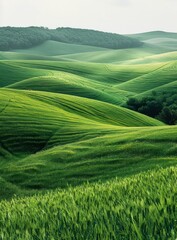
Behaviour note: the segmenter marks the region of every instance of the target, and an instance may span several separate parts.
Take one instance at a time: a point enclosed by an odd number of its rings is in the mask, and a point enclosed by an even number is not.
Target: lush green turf
[[[176,50],[177,46],[177,37],[176,39],[172,38],[168,38],[168,37],[166,38],[158,38],[147,40],[146,39],[146,43],[152,44],[156,46],[168,49],[170,51]]]
[[[177,59],[177,53],[175,50],[174,52],[170,52],[159,54],[157,54],[141,58],[137,58],[137,59],[126,61],[126,64],[150,64],[155,63],[155,64],[159,62],[160,63],[174,61]]]
[[[13,64],[13,62],[5,61],[0,61],[0,87],[8,86],[9,85],[28,78],[39,76],[44,75],[42,76],[48,75],[52,72],[45,70],[27,68],[22,66]]]
[[[153,31],[149,32],[142,33],[134,34],[127,35],[133,37],[137,39],[139,39],[143,41],[153,39],[159,39],[157,38],[165,39],[163,38],[167,39],[165,38],[173,39],[177,39],[177,33],[170,32],[158,31]]]
[[[4,181],[3,185],[7,184],[12,184],[7,190],[5,197],[11,197],[14,193],[19,194],[27,194],[30,189],[34,193],[34,190],[41,191],[58,187],[66,187],[68,183],[72,185],[76,185],[81,184],[86,181],[92,181],[105,180],[119,176],[123,177],[151,169],[160,167],[165,167],[177,164],[176,153],[176,127],[171,128],[167,127],[137,128],[129,128],[131,129],[109,126],[100,126],[90,128],[90,126],[86,127],[76,126],[65,127],[60,131],[55,133],[46,143],[42,150],[37,153],[28,154],[26,157],[21,155],[5,156],[3,161],[1,161],[1,175]],[[32,148],[31,151],[36,149],[40,144]],[[18,190],[13,190],[14,185]],[[21,142],[24,150],[25,145]],[[3,193],[5,193],[3,188]]]
[[[120,103],[120,100],[114,96],[108,93],[106,93],[102,90],[98,90],[91,85],[95,85],[90,83],[88,80],[73,74],[60,72],[58,75],[54,76],[46,76],[31,78],[8,86],[8,88],[23,89],[31,90],[48,91],[57,93],[61,93],[73,95],[95,99],[106,102],[113,103]]]
[[[1,141],[5,148],[14,153],[23,152],[21,153],[30,152],[34,152],[44,147],[48,141],[57,131],[60,132],[60,128],[67,127],[85,126],[91,129],[101,125],[106,126],[143,126],[159,126],[164,125],[158,121],[117,106],[98,101],[61,94],[44,93],[40,92],[26,91],[27,92],[7,90],[4,89],[0,91],[1,121]]]
[[[173,81],[171,82],[158,87],[154,88],[153,92],[154,91],[157,93],[169,92],[173,92],[173,91],[177,90],[177,81]],[[141,94],[138,94],[138,98],[145,97],[143,96],[148,96],[153,93],[152,92],[151,90],[147,91],[146,91]]]
[[[142,94],[154,91],[163,91],[166,87],[172,90],[175,85],[177,74],[177,61],[164,62],[160,62],[153,64],[123,65],[104,64],[84,63],[79,62],[75,63],[71,62],[41,61],[1,61],[0,64],[1,71],[0,76],[1,79],[0,86],[11,88],[28,90],[49,91],[51,92],[69,94],[102,101],[115,104],[121,104],[127,100],[131,96]]]
[[[57,94],[44,92],[11,90],[2,89],[0,92],[1,104],[1,117],[0,121],[1,147],[0,153],[1,157],[1,176],[3,177],[4,185],[11,184],[7,191],[6,196],[11,195],[13,188],[18,186],[32,189],[40,188],[45,189],[64,186],[68,183],[76,184],[89,180],[96,180],[101,176],[108,174],[109,177],[119,175],[123,159],[131,158],[132,150],[140,154],[139,147],[143,149],[147,147],[147,151],[151,150],[152,156],[144,167],[146,169],[156,166],[163,156],[169,153],[163,152],[160,156],[156,156],[153,150],[153,144],[149,144],[145,136],[145,143],[137,145],[136,141],[147,132],[149,135],[149,128],[130,128],[134,127],[152,126],[153,132],[165,131],[166,136],[172,137],[171,131],[176,132],[176,128],[171,129],[162,127],[162,123],[158,121],[111,104],[105,103],[98,101],[61,94]],[[134,158],[132,164],[140,163],[140,170],[143,160],[147,157],[142,149],[142,157],[138,156]],[[123,163],[125,173],[130,170],[127,161]],[[171,160],[163,163],[166,165],[176,163],[172,156]],[[110,173],[107,173],[107,166],[113,161],[114,164],[110,168]],[[131,145],[129,153],[129,141],[135,140],[135,145]],[[140,171],[138,166],[133,172]],[[170,140],[166,140],[172,148]],[[158,152],[161,145],[156,146]],[[119,158],[119,147],[121,147],[120,154],[120,161]],[[113,174],[116,165],[118,169]],[[93,165],[95,169],[95,174],[93,174]],[[100,176],[102,167],[104,172]],[[117,147],[115,144],[115,139],[117,139]],[[75,165],[79,167],[76,172]],[[163,135],[159,138],[163,140]],[[103,162],[100,166],[101,158]],[[151,159],[156,158],[155,162]],[[89,168],[88,161],[91,164]],[[66,171],[68,166],[70,170]],[[86,143],[85,147],[81,146]],[[88,172],[84,172],[87,168]]]
[[[7,199],[0,202],[0,240],[19,239],[23,240],[44,239],[105,239],[176,240],[176,215],[175,202],[176,194],[177,130],[177,126],[168,126],[156,120],[121,107],[128,98],[134,96],[138,97],[147,96],[153,92],[173,91],[177,86],[177,69],[176,52],[171,52],[176,43],[175,34],[163,37],[161,33],[142,34],[146,43],[141,47],[136,49],[110,50],[87,46],[82,46],[49,41],[31,49],[0,53],[0,75],[0,199]],[[16,196],[28,197],[20,199]],[[38,193],[41,195],[31,196]],[[52,191],[46,194],[48,190]]]
[[[52,60],[50,61],[58,60],[53,57],[47,56],[45,56],[37,55],[21,53],[17,51],[18,52],[1,52],[0,50],[0,60]]]
[[[160,164],[164,166],[176,163],[176,157],[166,148],[173,149],[174,146],[170,139],[173,131],[176,135],[176,128],[163,127],[139,128],[149,126],[164,126],[160,122],[136,113],[117,107],[130,96],[145,94],[154,90],[169,86],[169,90],[174,88],[176,76],[176,62],[133,65],[120,65],[47,61],[36,61],[1,61],[0,85],[3,87],[0,92],[1,98],[1,157],[2,161],[1,170],[4,197],[12,196],[15,192],[19,194],[26,194],[30,190],[63,187],[68,183],[76,185],[88,180],[93,181],[100,179],[108,179],[114,176],[132,174],[155,167]],[[159,150],[165,142],[164,152]],[[148,141],[149,130],[153,137]],[[165,134],[168,139],[163,143]],[[156,137],[160,139],[154,144]],[[117,145],[113,144],[117,138]],[[145,140],[140,140],[143,135]],[[159,135],[160,130],[163,134]],[[167,157],[168,161],[163,160]],[[136,167],[130,168],[131,165]]]
[[[21,53],[45,56],[54,56],[66,54],[72,54],[86,52],[91,52],[107,50],[108,52],[108,49],[91,46],[72,44],[63,43],[49,40],[51,41],[47,41],[40,45],[29,49],[17,50],[15,51],[14,49],[14,52],[18,52]]]
[[[149,72],[159,67],[159,64],[153,66],[149,65],[137,67],[138,66],[130,66],[127,70],[127,66],[122,66],[98,64],[70,63],[65,62],[31,61],[16,61],[12,62],[8,61],[0,62],[1,73],[0,74],[0,86],[5,87],[32,90],[48,91],[52,92],[63,93],[90,98],[107,102],[120,104],[133,94],[116,88],[117,84],[121,83],[133,78]]]
[[[176,219],[176,208],[177,194],[176,190],[177,168],[172,167],[164,170],[160,169],[145,174],[143,173],[130,178],[112,180],[103,184],[99,183],[95,184],[86,184],[80,187],[66,189],[66,190],[51,192],[47,194],[21,199],[14,199],[9,202],[2,201],[0,204],[0,220],[1,234],[0,239],[22,240],[49,239],[87,240],[94,239],[123,239],[164,240],[168,239],[175,240],[177,228]]]
[[[58,56],[54,57],[57,59],[65,60],[70,61],[81,61],[86,62],[107,63],[112,63],[116,64],[117,63],[122,64],[120,63],[124,64],[125,61],[135,60],[137,59],[146,57],[151,56],[155,54],[159,54],[164,53],[171,51],[175,51],[176,49],[176,44],[173,48],[169,49],[169,47],[163,46],[158,46],[158,44],[154,44],[146,43],[142,46],[137,48],[127,49],[99,51],[84,53],[70,54]]]
[[[149,90],[153,91],[152,90],[160,86],[171,83],[176,81],[177,75],[177,61],[173,61],[175,62],[165,63],[160,67],[154,71],[153,71],[148,74],[143,75],[121,84],[119,84],[118,88],[126,91],[130,91],[137,93],[141,93]]]

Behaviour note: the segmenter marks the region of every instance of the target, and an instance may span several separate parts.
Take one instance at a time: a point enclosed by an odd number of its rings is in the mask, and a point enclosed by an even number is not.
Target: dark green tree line
[[[173,125],[177,124],[177,96],[176,91],[171,91],[173,92],[164,92],[160,93],[152,92],[151,96],[140,98],[142,99],[134,98],[129,98],[125,106],[126,107],[130,109],[144,114],[149,116],[160,120],[167,124],[172,125]]]
[[[14,27],[0,27],[0,51],[6,51],[16,49],[20,49],[29,48],[40,44],[48,40],[53,40],[62,42],[67,43],[72,43],[77,44],[94,46],[115,49],[138,47],[142,45],[140,41],[129,37],[117,34],[107,33],[98,31],[90,30],[79,29],[65,28],[50,29],[42,27],[30,27],[26,28]]]

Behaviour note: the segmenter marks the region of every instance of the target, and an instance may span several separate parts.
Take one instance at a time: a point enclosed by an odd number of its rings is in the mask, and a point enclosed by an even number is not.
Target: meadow
[[[85,239],[103,239],[107,240],[112,239],[124,239],[171,240],[175,240],[177,227],[176,218],[176,202],[177,198],[175,185],[177,178],[177,173],[176,168],[172,167],[165,169],[158,169],[154,171],[139,174],[130,178],[118,179],[118,178],[105,183],[85,184],[79,187],[68,187],[67,189],[50,192],[44,195],[38,195],[28,198],[14,199],[9,202],[5,201],[0,201],[0,206],[1,210],[0,214],[1,222],[0,221],[1,232],[0,239],[22,240],[51,239],[78,239],[76,240]]]
[[[81,43],[62,42],[50,39],[30,48],[14,49],[0,52],[0,207],[0,240],[30,240],[87,239],[110,240],[114,239],[127,240],[131,239],[154,240],[176,240],[177,236],[176,184],[177,180],[177,125],[170,126],[158,120],[128,109],[124,108],[126,101],[132,97],[140,98],[148,96],[154,92],[159,93],[175,91],[177,87],[177,63],[176,56],[177,38],[176,34],[160,32],[153,32],[129,36],[144,42],[138,46],[122,49],[106,48],[98,44],[86,45],[87,41],[84,37]],[[115,43],[116,35],[114,41],[110,38],[108,44]]]

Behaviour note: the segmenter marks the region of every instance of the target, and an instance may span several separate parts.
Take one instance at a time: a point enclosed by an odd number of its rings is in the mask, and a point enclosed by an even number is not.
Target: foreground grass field
[[[137,175],[130,178],[118,179],[104,183],[88,184],[75,188],[69,187],[68,189],[49,193],[41,196],[40,195],[28,198],[20,199],[14,199],[9,202],[1,201],[0,206],[1,210],[0,215],[1,240],[7,239],[16,240],[56,239],[79,240],[102,239],[109,240],[118,239],[122,240],[127,239],[160,240],[175,240],[177,228],[176,215],[176,209],[177,193],[176,189],[177,171],[177,167],[171,167],[164,170],[161,169]]]

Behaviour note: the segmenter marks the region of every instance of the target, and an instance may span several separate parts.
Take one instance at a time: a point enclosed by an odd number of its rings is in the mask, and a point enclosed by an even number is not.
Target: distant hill
[[[29,27],[25,28],[15,27],[0,27],[0,51],[6,51],[16,49],[24,49],[39,45],[43,43],[48,40],[52,40],[61,42],[66,43],[70,43],[74,44],[94,46],[98,47],[114,49],[118,49],[138,47],[142,45],[140,41],[130,37],[117,34],[101,32],[100,31],[80,29],[67,28],[63,28],[51,29],[40,27]]]
[[[64,43],[56,41],[50,40],[48,40],[43,43],[37,46],[32,47],[27,49],[19,49],[11,50],[14,52],[30,54],[44,56],[54,56],[72,54],[85,53],[89,52],[106,51],[110,51],[110,49],[101,48],[101,47],[90,46],[78,44],[74,44]],[[113,51],[112,48],[111,50]]]
[[[170,38],[177,39],[177,33],[170,32],[160,31],[153,31],[149,32],[146,32],[142,33],[132,34],[126,35],[129,37],[135,38],[141,41],[157,38]]]

